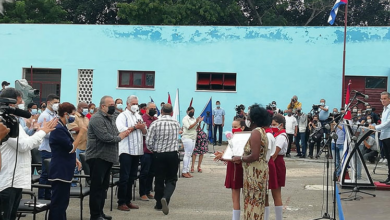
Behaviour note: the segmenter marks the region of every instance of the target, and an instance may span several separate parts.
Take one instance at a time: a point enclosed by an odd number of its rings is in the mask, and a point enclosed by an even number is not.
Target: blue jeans
[[[51,152],[45,151],[40,151],[42,162],[42,168],[41,175],[39,180],[39,184],[51,185],[50,184],[50,182],[48,180],[48,174],[47,169],[49,169],[45,166],[44,161],[46,159],[51,159],[52,156]],[[38,199],[45,200],[51,200],[51,189],[38,188]]]
[[[76,149],[76,157],[79,161],[80,159],[80,153],[84,153],[86,151],[84,150]],[[74,174],[80,174],[80,170],[79,172],[77,167],[76,165],[74,172]],[[77,185],[77,183],[71,183],[72,188],[73,187],[76,187]],[[74,178],[74,180],[78,180],[78,178]]]
[[[306,140],[306,133],[304,132],[299,132],[295,138],[295,143],[297,150],[297,154],[300,155],[306,156],[307,143]],[[302,151],[301,153],[301,149],[300,147],[302,146]],[[299,142],[301,142],[301,146],[300,146]]]
[[[153,162],[153,154],[146,153],[140,157],[141,165],[141,169],[139,179],[140,184],[139,188],[139,192],[140,196],[147,195],[149,195],[152,189],[153,179],[154,175]]]
[[[331,146],[333,157],[336,162],[336,169],[337,169],[336,173],[337,177],[340,176],[341,170],[341,162],[343,151],[343,144],[338,144],[332,143]]]

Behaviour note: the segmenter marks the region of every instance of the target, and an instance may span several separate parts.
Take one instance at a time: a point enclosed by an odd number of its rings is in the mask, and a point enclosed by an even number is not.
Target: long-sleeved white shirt
[[[27,135],[21,125],[19,125],[19,136],[18,151],[16,151],[17,147],[17,138],[9,138],[5,143],[4,141],[0,148],[2,159],[2,165],[0,173],[0,191],[1,191],[12,186],[12,181],[16,159],[17,156],[17,162],[13,184],[13,188],[20,188],[29,189],[31,186],[31,150],[34,148],[38,148],[46,134],[44,131],[39,131],[31,136]]]
[[[137,129],[129,134],[128,136],[119,142],[119,154],[120,156],[123,152],[124,153],[132,155],[142,155],[144,154],[143,147],[143,135],[141,130]],[[136,113],[132,113],[132,112],[126,109],[126,110],[119,114],[116,120],[116,125],[119,132],[122,132],[136,125],[138,120],[142,122],[144,121],[143,120],[140,114]]]
[[[385,139],[390,138],[390,105],[388,105],[384,107],[384,111],[383,111],[381,119],[381,123],[380,125],[376,125],[375,128],[376,130],[380,130],[381,132],[380,136],[380,140],[384,140]]]

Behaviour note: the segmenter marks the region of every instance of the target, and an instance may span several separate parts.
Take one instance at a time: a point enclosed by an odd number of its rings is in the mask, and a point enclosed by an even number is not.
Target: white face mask
[[[4,89],[11,88],[9,85],[7,86],[5,86]]]
[[[18,108],[22,110],[26,109],[25,108],[25,106],[22,102],[22,104],[18,104]]]
[[[325,106],[325,103],[321,102],[320,104],[321,106]]]
[[[251,124],[251,121],[247,119],[245,119],[245,123],[246,127],[250,128]]]
[[[135,113],[139,111],[139,106],[137,105],[132,105],[130,109],[133,113]]]
[[[122,110],[123,108],[123,104],[117,104],[116,107],[117,109]]]
[[[367,122],[370,123],[373,121],[371,119],[367,119]]]
[[[53,104],[52,107],[53,111],[58,111],[59,107],[59,103],[55,103],[57,104]]]

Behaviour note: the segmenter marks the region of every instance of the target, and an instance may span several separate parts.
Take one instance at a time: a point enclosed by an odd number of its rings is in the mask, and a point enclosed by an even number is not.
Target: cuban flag
[[[336,17],[339,7],[339,6],[344,5],[346,5],[348,2],[348,0],[337,0],[330,13],[329,19],[328,20],[328,24],[329,22],[332,26],[334,24]]]

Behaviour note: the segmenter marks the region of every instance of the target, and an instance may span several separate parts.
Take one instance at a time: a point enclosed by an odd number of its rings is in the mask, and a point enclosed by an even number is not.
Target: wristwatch
[[[133,126],[133,130],[134,128],[133,132],[134,131],[137,130],[135,126]]]
[[[240,158],[243,163],[243,157],[241,156]]]

